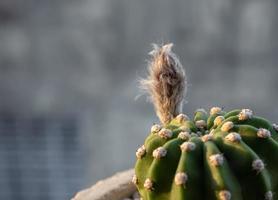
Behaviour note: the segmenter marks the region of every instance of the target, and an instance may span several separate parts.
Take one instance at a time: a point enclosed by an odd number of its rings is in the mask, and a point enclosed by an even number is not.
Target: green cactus
[[[186,115],[180,114],[182,102],[186,89],[186,77],[181,65],[171,50],[171,44],[160,47],[156,47],[153,53],[153,59],[150,66],[150,75],[148,79],[142,81],[145,88],[149,91],[162,125],[156,124],[152,126],[150,135],[146,139],[143,145],[136,152],[137,159],[133,181],[136,185],[143,200],[243,200],[269,200],[278,199],[278,125],[269,123],[266,119],[255,116],[250,109],[235,110],[225,113],[221,107],[212,107],[209,114],[203,109],[198,109],[195,113],[192,121]]]

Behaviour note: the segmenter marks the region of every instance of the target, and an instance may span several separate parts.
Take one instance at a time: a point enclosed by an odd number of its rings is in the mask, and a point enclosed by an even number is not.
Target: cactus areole
[[[249,109],[238,109],[227,112],[219,107],[214,107],[208,112],[203,109],[197,109],[192,120],[182,113],[182,102],[185,96],[187,83],[185,72],[179,61],[171,50],[172,44],[161,46],[156,46],[151,53],[152,57],[149,68],[149,76],[141,82],[143,87],[149,94],[161,123],[153,125],[150,129],[150,133],[143,144],[136,152],[137,161],[135,167],[135,174],[132,181],[137,187],[143,200],[264,200],[278,199],[278,124],[272,124],[267,120],[257,116]]]

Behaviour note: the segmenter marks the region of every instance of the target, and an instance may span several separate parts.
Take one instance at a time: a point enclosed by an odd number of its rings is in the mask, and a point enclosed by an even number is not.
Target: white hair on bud
[[[144,188],[146,188],[148,190],[154,190],[153,185],[153,181],[149,178],[147,178],[144,183]]]
[[[219,196],[220,200],[230,200],[232,196],[230,192],[231,191],[226,190],[222,190],[219,192]]]
[[[241,141],[241,137],[240,134],[239,134],[235,132],[231,132],[233,133],[229,133],[229,134],[225,136],[225,138],[227,141],[235,143],[236,142],[240,142]]]
[[[263,128],[259,128],[257,134],[258,137],[263,138],[267,138],[271,137],[271,132],[268,130]]]
[[[179,186],[180,185],[185,185],[188,179],[188,178],[187,174],[183,172],[180,172],[176,174],[175,177],[175,184]]]
[[[158,124],[154,124],[151,128],[151,132],[154,133],[156,133],[160,131],[162,127]]]
[[[239,120],[242,120],[240,121],[245,120],[252,118],[253,114],[253,111],[249,109],[242,109],[240,113],[238,115]]]
[[[265,166],[264,162],[260,159],[257,159],[253,161],[252,164],[252,168],[258,172],[261,172],[265,167]]]
[[[149,75],[147,78],[140,81],[142,89],[148,92],[153,103],[156,111],[156,113],[162,123],[165,124],[169,123],[174,117],[181,113],[183,100],[186,94],[187,88],[187,83],[185,71],[177,57],[171,50],[173,45],[172,43],[161,46],[154,45],[154,49],[149,53],[152,57],[149,66]]]
[[[233,122],[229,121],[228,121],[224,123],[221,128],[221,131],[226,132],[227,132],[233,128],[234,126]]]
[[[183,131],[179,133],[178,138],[179,138],[183,140],[188,140],[190,137],[190,133],[185,131]]]
[[[217,126],[218,126],[226,119],[222,116],[217,116],[214,120],[214,125]]]
[[[218,167],[216,166],[221,166],[223,164],[224,160],[224,158],[222,154],[214,154],[210,156],[209,157],[209,161],[212,165]]]
[[[162,128],[158,133],[158,134],[161,138],[168,139],[172,137],[173,133],[170,129],[168,129]]]
[[[196,127],[200,129],[202,129],[206,128],[207,125],[205,120],[199,120],[195,122]]]
[[[192,151],[196,149],[196,147],[195,143],[191,142],[184,142],[180,147],[182,152],[188,152]]]
[[[139,159],[141,159],[146,153],[146,149],[144,145],[143,145],[137,149],[136,153],[136,157]]]
[[[180,114],[175,117],[179,123],[184,123],[184,122],[189,120],[189,117],[186,115],[184,114]]]
[[[167,152],[167,150],[163,147],[158,147],[158,148],[154,150],[152,155],[153,155],[154,158],[159,159],[166,156]]]
[[[267,191],[265,194],[265,200],[273,200],[273,195],[272,191]]]
[[[220,107],[212,107],[210,110],[210,115],[219,114],[222,110],[222,108]]]

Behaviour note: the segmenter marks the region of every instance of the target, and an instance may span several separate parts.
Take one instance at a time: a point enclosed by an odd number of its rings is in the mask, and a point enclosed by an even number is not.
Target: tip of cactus
[[[154,184],[152,180],[149,178],[147,178],[144,183],[144,188],[146,188],[146,189],[151,191],[154,190],[153,185]]]
[[[231,191],[225,190],[223,190],[219,192],[219,196],[220,200],[230,200],[232,196],[230,192]]]
[[[222,125],[221,130],[221,131],[226,132],[227,132],[233,128],[234,126],[233,122],[229,121],[227,122],[226,122]]]
[[[186,131],[183,131],[179,133],[178,138],[182,139],[183,140],[188,140],[190,137],[190,133]]]
[[[232,142],[240,142],[241,138],[240,134],[239,134],[235,132],[231,132],[233,133],[229,133],[225,138],[227,141]]]
[[[252,168],[258,172],[258,173],[262,171],[265,167],[265,166],[264,162],[260,159],[257,159],[253,161],[252,164]]]
[[[143,145],[137,149],[136,153],[136,157],[139,159],[141,159],[146,153],[146,149],[144,145]]]
[[[181,151],[184,152],[189,152],[195,150],[196,146],[195,143],[191,142],[184,142],[181,146],[180,144]]]
[[[151,128],[151,132],[154,133],[156,133],[160,131],[162,127],[158,124],[154,124]]]
[[[175,177],[175,184],[178,185],[185,185],[188,179],[188,178],[187,174],[183,172],[180,172],[176,174]]]
[[[212,115],[220,113],[222,110],[222,108],[220,107],[212,107],[210,110],[210,115]]]
[[[261,129],[258,129],[257,136],[261,138],[267,138],[271,137],[271,132],[268,130],[263,128],[259,128]]]
[[[209,161],[212,165],[217,167],[222,165],[224,162],[224,158],[222,154],[214,154],[209,157]]]
[[[214,120],[214,125],[218,126],[223,122],[225,118],[222,116],[217,116]]]
[[[168,139],[172,137],[173,133],[170,129],[168,129],[162,128],[158,133],[158,134],[161,138]]]
[[[158,147],[158,148],[154,150],[152,155],[153,155],[154,158],[159,159],[166,156],[167,152],[167,150],[163,147]]]
[[[205,120],[199,120],[195,122],[196,127],[200,129],[202,129],[206,128],[206,124],[207,125]]]
[[[186,115],[184,114],[180,114],[175,117],[179,123],[182,123],[189,120],[189,117]]]
[[[253,111],[249,109],[242,109],[240,113],[238,115],[239,120],[246,120],[252,118],[253,114]]]
[[[161,51],[164,53],[169,54],[171,52],[173,45],[173,43],[170,43],[166,44],[161,47],[160,46],[156,44],[152,44],[153,48],[153,50],[149,52],[149,55],[154,56],[160,52]]]

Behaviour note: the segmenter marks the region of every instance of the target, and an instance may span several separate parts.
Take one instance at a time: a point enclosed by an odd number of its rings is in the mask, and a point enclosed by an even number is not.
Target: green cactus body
[[[180,62],[171,50],[173,44],[168,44],[160,47],[156,46],[151,53],[152,57],[149,67],[149,76],[142,81],[142,85],[148,92],[154,105],[156,113],[163,125],[154,125],[151,129],[151,133],[146,139],[144,145],[138,149],[136,153],[137,159],[133,181],[136,185],[143,200],[274,200],[278,200],[278,125],[270,124],[267,120],[253,115],[252,111],[248,109],[236,110],[225,112],[219,107],[213,107],[208,114],[204,109],[197,109],[192,120],[183,114],[179,114],[182,110],[182,102],[186,92],[186,74]]]
[[[253,115],[252,111],[248,109],[236,110],[227,113],[223,112],[221,108],[214,107],[209,114],[201,108],[197,110],[192,121],[182,114],[177,116],[164,126],[154,125],[150,134],[146,139],[144,145],[136,152],[137,158],[135,169],[135,176],[133,180],[139,191],[143,200],[227,200],[231,199],[236,200],[267,200],[278,199],[278,132],[277,125],[273,125],[264,119]]]

